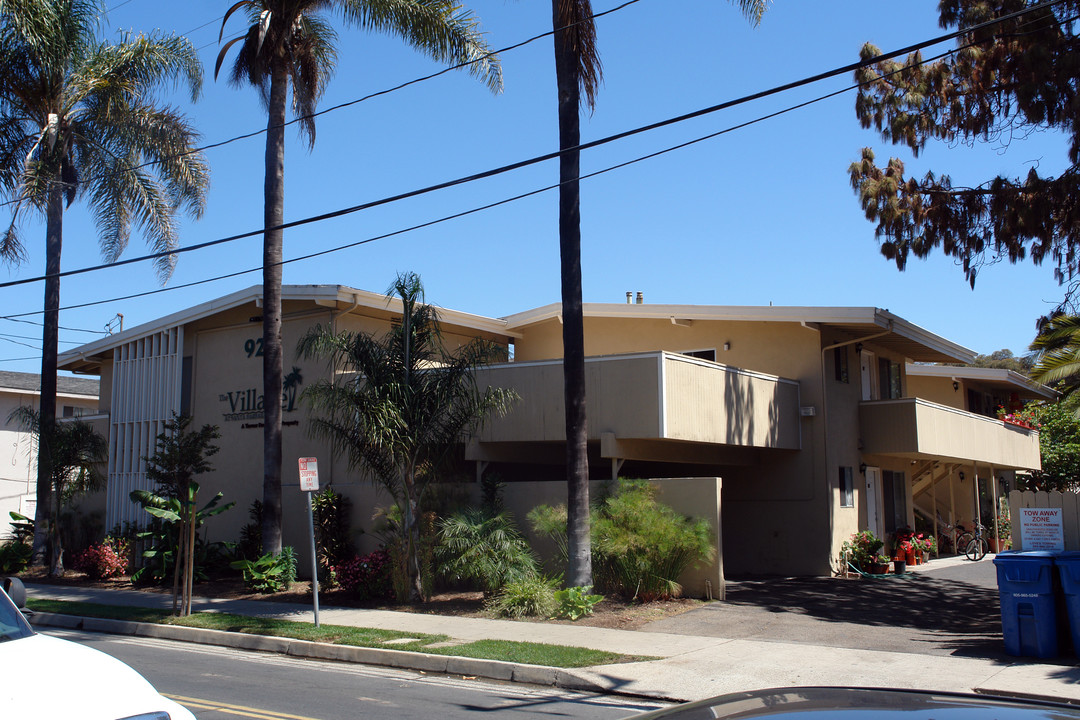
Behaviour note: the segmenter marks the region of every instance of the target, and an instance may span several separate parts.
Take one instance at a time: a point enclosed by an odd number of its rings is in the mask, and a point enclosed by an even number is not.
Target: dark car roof
[[[997,720],[1080,719],[1080,708],[1046,701],[1013,699],[980,695],[898,689],[831,687],[795,687],[736,693],[656,711],[637,716],[634,720],[747,720],[761,718],[772,720],[823,720],[840,716],[862,720],[969,720],[973,718],[993,718]]]

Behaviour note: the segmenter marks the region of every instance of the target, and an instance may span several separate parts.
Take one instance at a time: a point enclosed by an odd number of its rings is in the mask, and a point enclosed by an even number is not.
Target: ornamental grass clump
[[[604,502],[592,523],[592,547],[596,585],[603,591],[646,602],[681,596],[682,590],[677,578],[690,566],[713,557],[715,553],[712,530],[706,520],[689,518],[655,501],[656,487],[645,481],[620,479],[616,492]]]
[[[547,618],[556,615],[559,607],[556,595],[557,580],[536,576],[511,581],[504,585],[500,591],[485,602],[485,609],[497,617],[515,618],[534,617]]]

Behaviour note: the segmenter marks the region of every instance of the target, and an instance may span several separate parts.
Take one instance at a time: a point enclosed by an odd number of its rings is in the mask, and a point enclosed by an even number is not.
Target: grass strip
[[[142,608],[113,606],[93,603],[42,599],[28,599],[27,606],[34,611],[39,612],[209,629],[362,647],[403,650],[433,654],[497,660],[562,668],[576,668],[598,665],[651,660],[656,658],[632,656],[583,648],[515,641],[485,640],[460,645],[433,647],[428,645],[449,641],[448,636],[324,624],[317,628],[312,623],[209,612],[199,612],[184,618],[172,616],[168,611]],[[386,645],[387,641],[414,638],[415,642]]]

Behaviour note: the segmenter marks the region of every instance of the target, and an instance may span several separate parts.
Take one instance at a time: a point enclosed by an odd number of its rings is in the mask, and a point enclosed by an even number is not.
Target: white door
[[[865,350],[860,353],[861,377],[861,400],[866,401],[878,398],[875,380],[876,376],[874,372],[875,361],[875,357],[874,353]]]
[[[867,520],[867,528],[873,532],[879,538],[884,538],[884,533],[881,516],[880,506],[881,470],[876,467],[867,467],[865,475],[866,486]]]

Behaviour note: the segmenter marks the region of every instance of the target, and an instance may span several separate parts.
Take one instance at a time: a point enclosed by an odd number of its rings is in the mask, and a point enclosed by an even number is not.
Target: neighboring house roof
[[[1042,384],[1035,382],[1018,372],[1002,368],[990,368],[938,365],[923,365],[907,364],[906,371],[909,376],[948,378],[955,380],[973,380],[990,387],[999,388],[1006,391],[1022,391],[1033,396],[1055,401],[1061,393]]]
[[[583,304],[584,317],[664,319],[678,324],[698,320],[711,321],[776,322],[798,323],[816,326],[825,325],[847,331],[857,339],[859,335],[879,335],[872,342],[896,351],[913,360],[932,362],[972,362],[975,358],[975,352],[917,326],[885,310],[869,307],[740,306],[717,306],[654,304]],[[561,316],[561,304],[552,304],[506,317],[509,329],[519,329],[532,324]]]
[[[171,328],[190,323],[250,303],[262,304],[263,291],[260,284],[239,291],[122,331],[60,354],[57,364],[63,368],[80,369],[83,365],[82,360],[132,340]],[[340,310],[346,313],[361,307],[401,313],[402,302],[398,298],[338,285],[283,285],[281,295],[283,301],[308,300],[317,305]],[[509,331],[504,320],[439,308],[440,319],[445,324],[512,337],[517,335]]]
[[[0,371],[0,391],[13,391],[36,394],[40,392],[41,378],[40,374],[5,371]],[[99,380],[91,378],[79,378],[64,376],[57,376],[57,391],[58,395],[81,396],[92,398],[98,397],[99,391]]]

